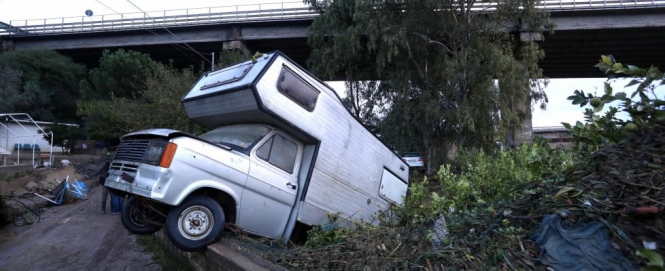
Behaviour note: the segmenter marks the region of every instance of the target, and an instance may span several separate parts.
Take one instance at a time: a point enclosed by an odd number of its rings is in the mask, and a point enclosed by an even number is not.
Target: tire
[[[194,196],[185,200],[180,205],[173,208],[169,211],[166,222],[166,233],[172,243],[177,247],[182,250],[190,252],[204,249],[207,245],[211,244],[219,239],[225,224],[225,215],[221,206],[214,200],[208,197],[202,196]]]
[[[161,229],[161,226],[156,225],[149,223],[150,218],[158,216],[160,215],[149,209],[144,207],[142,203],[135,197],[130,197],[125,203],[121,211],[121,221],[124,227],[130,232],[135,234],[144,235],[151,234]]]

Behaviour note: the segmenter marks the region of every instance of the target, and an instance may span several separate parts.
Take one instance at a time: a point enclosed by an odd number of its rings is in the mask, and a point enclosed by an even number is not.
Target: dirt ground
[[[137,243],[137,236],[129,234],[122,226],[119,215],[109,215],[110,208],[107,204],[107,214],[101,215],[101,186],[94,186],[91,190],[86,200],[62,205],[44,208],[40,221],[30,225],[22,226],[11,226],[0,230],[0,270],[159,270],[163,270],[153,259],[153,255],[145,251],[145,248]],[[75,175],[67,169],[57,173],[45,174],[49,178],[65,178],[59,175]]]
[[[0,181],[0,191],[1,195],[7,196],[11,194],[11,191],[20,191],[24,186],[30,182],[36,182],[46,180],[63,180],[69,176],[69,181],[74,179],[81,181],[84,179],[82,175],[76,172],[72,164],[69,166],[50,169],[48,168],[37,168],[33,173],[8,181]]]

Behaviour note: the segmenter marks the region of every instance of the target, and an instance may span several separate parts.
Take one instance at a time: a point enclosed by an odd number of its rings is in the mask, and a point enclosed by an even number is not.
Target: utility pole
[[[216,53],[212,52],[212,58],[211,67],[211,71],[214,71],[215,63],[214,65],[215,61],[215,54]]]

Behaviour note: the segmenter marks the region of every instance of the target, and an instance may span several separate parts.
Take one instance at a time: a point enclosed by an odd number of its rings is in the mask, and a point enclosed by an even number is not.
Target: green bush
[[[480,150],[476,151],[466,150],[461,151],[455,161],[455,171],[452,165],[442,165],[437,174],[438,184],[433,184],[426,178],[423,182],[412,183],[409,189],[409,196],[403,206],[397,212],[402,224],[418,223],[434,219],[440,214],[454,210],[458,213],[462,213],[480,208],[484,211],[494,212],[494,206],[500,205],[504,206],[512,202],[520,196],[535,192],[525,189],[529,184],[562,172],[575,163],[574,155],[559,149],[551,149],[542,141],[529,145],[523,145],[514,149],[500,151],[493,155]]]
[[[561,172],[574,164],[573,155],[559,149],[553,150],[543,143],[525,145],[506,151],[501,151],[494,155],[489,155],[482,151],[470,151],[462,152],[457,161],[461,169],[460,174],[454,174],[450,165],[443,165],[440,169],[437,176],[441,184],[441,196],[434,192],[433,199],[441,198],[445,209],[452,208],[463,211],[471,206],[482,205],[491,202],[511,202],[521,195],[532,192],[521,189],[528,184]]]

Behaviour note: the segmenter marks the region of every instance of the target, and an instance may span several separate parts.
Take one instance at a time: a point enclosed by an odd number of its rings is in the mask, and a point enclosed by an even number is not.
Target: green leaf
[[[663,268],[664,264],[662,257],[657,253],[654,251],[646,249],[641,249],[637,250],[636,255],[644,258],[648,260],[647,266],[654,266]]]
[[[602,62],[608,65],[612,65],[613,64],[611,59],[607,56],[603,55],[601,55]]]
[[[629,87],[640,83],[640,81],[636,79],[634,79],[630,81],[625,87]]]
[[[632,73],[634,73],[640,71],[640,68],[636,66],[632,65],[627,65],[628,70]]]
[[[643,92],[641,91],[639,92],[641,100],[641,101],[646,104],[650,101],[649,97]]]
[[[584,128],[584,124],[579,121],[576,122],[576,127],[582,129],[580,128]]]
[[[615,94],[615,98],[618,99],[622,100],[627,98],[627,96],[625,92],[619,92]]]
[[[566,129],[570,129],[568,130],[572,129],[571,125],[568,123],[563,122],[561,123]]]

